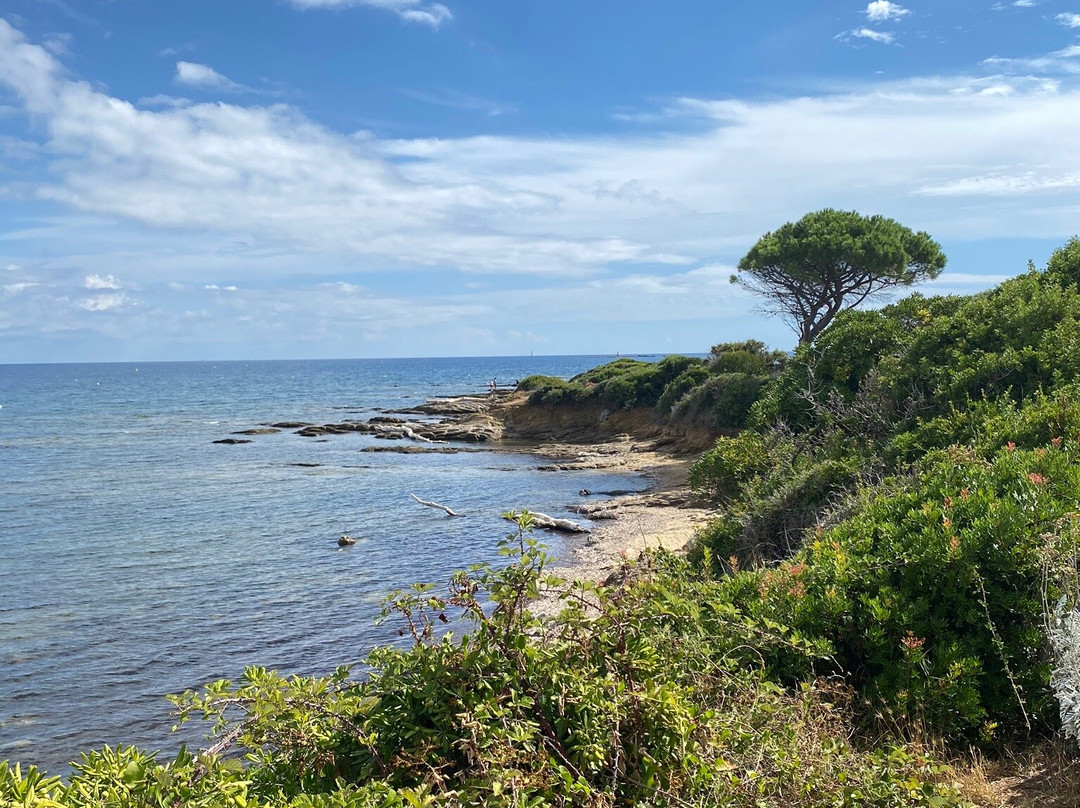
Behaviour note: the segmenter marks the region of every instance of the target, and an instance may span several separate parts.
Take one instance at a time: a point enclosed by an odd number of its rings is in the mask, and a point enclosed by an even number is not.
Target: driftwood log
[[[455,512],[447,506],[435,502],[423,500],[414,494],[409,495],[417,502],[422,505],[444,511],[449,517],[463,517],[466,515]]]
[[[570,533],[590,533],[589,529],[571,520],[555,518],[545,514],[529,511],[535,527],[559,532]],[[513,521],[508,514],[504,518]]]

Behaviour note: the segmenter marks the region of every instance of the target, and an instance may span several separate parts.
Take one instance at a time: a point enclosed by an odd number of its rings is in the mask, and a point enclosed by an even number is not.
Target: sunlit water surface
[[[0,757],[33,763],[59,774],[83,750],[119,742],[170,751],[182,740],[199,743],[201,728],[172,736],[165,695],[238,674],[250,664],[314,675],[362,658],[374,644],[396,640],[397,626],[373,624],[385,594],[415,581],[443,581],[454,570],[479,561],[497,561],[496,542],[509,528],[498,514],[521,506],[566,517],[580,490],[645,488],[641,478],[591,472],[539,473],[537,457],[491,452],[431,456],[360,452],[376,439],[353,434],[318,440],[285,433],[253,437],[248,445],[213,444],[236,431],[283,420],[328,423],[418,403],[431,396],[482,391],[492,377],[504,384],[534,373],[568,376],[605,361],[601,356],[460,359],[0,366]],[[470,516],[455,520],[413,502],[409,493],[448,504]],[[339,550],[335,541],[342,532],[361,537],[354,547]]]

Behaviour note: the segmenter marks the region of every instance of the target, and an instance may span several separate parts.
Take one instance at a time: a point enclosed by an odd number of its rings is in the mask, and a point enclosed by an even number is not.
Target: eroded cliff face
[[[716,436],[699,425],[667,421],[652,409],[612,410],[596,403],[529,405],[527,393],[510,393],[497,396],[470,395],[434,400],[423,405],[373,417],[365,421],[352,420],[320,425],[297,422],[282,422],[236,434],[260,434],[290,429],[305,437],[320,438],[351,433],[367,434],[382,440],[403,442],[414,447],[411,451],[449,452],[461,450],[432,447],[428,444],[455,443],[511,443],[537,445],[554,443],[590,445],[629,440],[647,442],[670,453],[697,454],[711,447]],[[247,439],[225,438],[216,443],[248,443]],[[367,451],[391,450],[369,447]]]
[[[700,452],[712,446],[716,436],[698,426],[664,422],[663,418],[652,409],[611,410],[601,405],[592,403],[549,405],[528,404],[526,395],[522,394],[499,402],[492,407],[491,414],[503,424],[503,439],[536,442],[598,443],[611,440],[619,436],[628,435],[636,439],[653,441],[681,452],[692,453]]]

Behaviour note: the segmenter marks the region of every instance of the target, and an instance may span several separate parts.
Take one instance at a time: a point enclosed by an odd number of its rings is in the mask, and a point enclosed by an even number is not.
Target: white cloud
[[[1027,195],[1050,191],[1074,191],[1080,188],[1080,171],[1062,175],[1048,175],[1029,171],[1021,174],[1004,174],[994,173],[963,178],[938,185],[928,186],[920,190],[920,193],[930,196],[948,196],[1003,197]]]
[[[871,22],[881,22],[891,20],[898,20],[912,13],[909,9],[888,0],[875,0],[869,3],[864,13]]]
[[[1055,18],[1062,25],[1072,28],[1080,28],[1080,13],[1058,13]]]
[[[27,289],[39,286],[40,284],[33,282],[15,282],[17,283],[7,284],[0,287],[6,295],[14,295]]]
[[[1012,73],[1026,73],[1080,75],[1080,45],[1073,45],[1041,56],[1016,58],[992,57],[983,61],[984,65],[994,69]]]
[[[85,277],[83,285],[85,289],[94,290],[103,290],[101,289],[115,290],[120,289],[121,285],[117,279],[112,275],[103,276],[96,274],[92,274]]]
[[[189,106],[193,103],[190,99],[163,94],[159,93],[152,96],[143,97],[138,100],[138,106],[151,107],[157,106],[162,107],[180,107]]]
[[[290,0],[292,5],[301,9],[324,8],[339,8],[364,6],[387,10],[397,14],[402,20],[424,24],[436,29],[453,17],[450,9],[441,3],[422,0]]]
[[[456,91],[443,90],[432,92],[426,92],[414,90],[403,90],[402,94],[415,100],[447,108],[482,112],[492,117],[515,113],[516,109],[512,106],[480,97]]]
[[[71,33],[63,32],[61,33],[49,34],[43,37],[42,44],[49,52],[56,56],[67,56],[70,52],[70,45],[74,41],[74,37]]]
[[[176,67],[176,74],[174,80],[177,84],[202,89],[211,89],[229,92],[244,92],[250,90],[243,85],[235,82],[206,65],[183,61],[178,61]]]
[[[30,222],[23,232],[0,234],[6,261],[35,268],[33,279],[11,272],[4,280],[44,284],[7,299],[0,321],[17,306],[26,328],[126,328],[124,338],[209,340],[210,335],[288,350],[288,338],[315,322],[321,334],[401,334],[408,328],[456,327],[480,320],[498,335],[514,325],[515,312],[540,312],[561,322],[681,320],[743,314],[752,307],[726,282],[730,264],[764,231],[825,205],[883,213],[946,239],[1063,237],[1074,231],[1080,210],[1072,185],[1080,175],[1080,92],[1071,81],[1027,76],[952,77],[876,83],[815,95],[754,101],[685,99],[672,102],[645,134],[389,139],[332,132],[287,105],[251,106],[223,103],[144,109],[70,77],[55,58],[0,21],[0,79],[34,120],[54,175],[35,192],[76,212],[60,221]],[[321,281],[361,276],[369,271],[407,291],[392,293]],[[442,269],[439,299],[431,299],[424,279],[387,280],[386,273]],[[46,269],[67,274],[49,282],[38,276],[40,243],[56,258]],[[507,291],[501,277],[513,273],[559,276],[557,282],[536,278]],[[457,271],[487,273],[483,292],[466,288]],[[83,296],[90,277],[107,284],[111,294]]]
[[[128,299],[126,293],[122,292],[103,294],[98,295],[87,298],[79,302],[78,306],[88,312],[101,312],[113,310],[124,306]]]
[[[845,41],[849,41],[852,39],[865,39],[884,44],[891,44],[895,41],[893,34],[866,28],[862,28],[844,32],[835,38]]]

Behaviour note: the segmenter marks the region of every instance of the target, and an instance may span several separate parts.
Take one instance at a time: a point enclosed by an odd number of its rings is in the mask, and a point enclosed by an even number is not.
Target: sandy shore
[[[687,471],[698,455],[677,453],[649,441],[638,441],[628,436],[589,446],[573,444],[544,444],[530,451],[559,461],[545,467],[553,473],[574,469],[606,469],[643,474],[653,482],[645,493],[619,496],[608,499],[585,497],[577,509],[581,515],[593,521],[595,527],[590,534],[568,536],[564,540],[565,551],[558,560],[555,571],[559,575],[580,580],[602,581],[618,566],[623,556],[636,557],[643,549],[661,547],[675,552],[684,549],[697,529],[707,521],[711,512],[695,501],[687,485]]]

